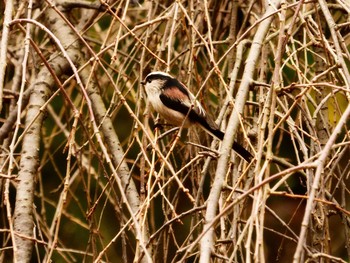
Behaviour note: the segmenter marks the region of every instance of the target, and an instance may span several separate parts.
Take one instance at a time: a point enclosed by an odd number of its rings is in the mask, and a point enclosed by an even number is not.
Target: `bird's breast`
[[[185,116],[183,113],[176,111],[165,106],[161,100],[160,99],[160,93],[159,89],[155,88],[151,85],[147,86],[146,87],[146,91],[148,98],[149,101],[152,107],[156,112],[160,114],[162,118],[166,120],[169,123],[176,126],[180,126],[183,124]],[[192,124],[191,123],[189,119],[186,119],[185,124],[184,122],[184,127],[188,127]]]

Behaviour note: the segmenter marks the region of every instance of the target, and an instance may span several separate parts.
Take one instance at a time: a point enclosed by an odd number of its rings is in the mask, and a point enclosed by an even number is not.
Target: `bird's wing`
[[[197,114],[202,116],[206,116],[206,113],[204,109],[201,105],[196,99],[194,95],[187,89],[185,85],[173,77],[172,79],[167,80],[166,86],[167,88],[163,90],[163,92],[164,96],[162,96],[164,100],[168,99],[164,97],[167,97],[172,100],[174,100],[178,102],[180,102],[186,106],[185,112],[181,112],[187,115],[189,108],[192,108]],[[166,105],[168,106],[174,110],[178,110],[175,108],[171,107],[171,105]],[[173,103],[172,106],[176,106]]]
[[[185,93],[179,90],[177,86],[171,87],[172,86],[168,87],[160,93],[159,97],[161,101],[162,101],[164,105],[173,110],[181,113],[185,115],[187,115],[190,109],[191,105],[191,101],[187,93]]]
[[[173,110],[181,113],[188,116],[189,120],[193,123],[196,123],[200,125],[206,130],[211,133],[214,133],[218,128],[217,124],[213,121],[211,119],[206,113],[204,109],[201,105],[195,98],[187,89],[183,90],[179,90],[178,86],[174,87],[169,87],[160,94],[160,99],[164,104],[164,105]]]

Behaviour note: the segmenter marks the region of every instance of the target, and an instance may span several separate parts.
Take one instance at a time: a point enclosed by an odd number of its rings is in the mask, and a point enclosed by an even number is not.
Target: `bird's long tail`
[[[224,132],[223,132],[218,128],[213,126],[216,126],[216,124],[212,123],[212,125],[210,125],[211,121],[209,119],[209,121],[203,117],[198,120],[197,118],[197,121],[203,129],[207,131],[208,133],[222,141],[224,137]],[[244,159],[248,162],[249,162],[253,159],[253,155],[242,146],[240,144],[235,141],[234,142],[232,146],[232,149]]]
[[[250,162],[251,161],[253,157],[251,153],[246,150],[245,148],[235,141],[234,140],[232,147],[233,150],[248,162]],[[224,136],[224,133],[220,130],[213,130],[211,131],[207,131],[209,132],[219,139],[222,140],[223,140]]]

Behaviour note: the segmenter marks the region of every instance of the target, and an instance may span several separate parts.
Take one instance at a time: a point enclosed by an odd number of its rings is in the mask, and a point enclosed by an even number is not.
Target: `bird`
[[[170,124],[177,126],[183,126],[184,128],[188,128],[193,125],[198,125],[212,136],[217,138],[222,141],[224,137],[224,132],[220,130],[219,126],[214,122],[206,112],[200,103],[185,85],[169,74],[161,71],[156,71],[149,73],[141,83],[145,88],[148,100],[155,111]],[[251,153],[238,143],[234,141],[232,149],[244,159],[249,163],[253,158]]]

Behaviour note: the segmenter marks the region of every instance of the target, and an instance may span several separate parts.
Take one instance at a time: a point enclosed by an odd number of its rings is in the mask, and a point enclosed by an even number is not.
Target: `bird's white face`
[[[144,85],[147,95],[149,101],[154,109],[155,110],[158,112],[160,112],[163,106],[163,103],[161,102],[159,97],[161,93],[161,89],[164,84],[165,80],[157,78],[150,78],[148,81],[147,78],[151,75],[149,74],[146,78],[147,81],[145,81]]]

